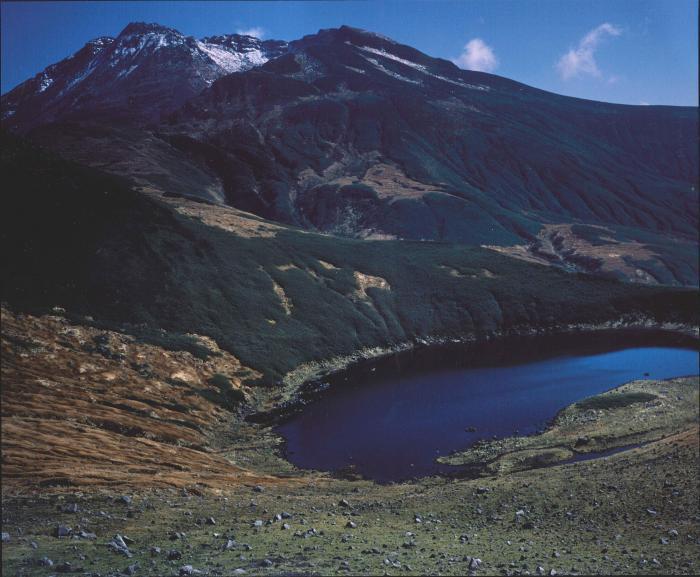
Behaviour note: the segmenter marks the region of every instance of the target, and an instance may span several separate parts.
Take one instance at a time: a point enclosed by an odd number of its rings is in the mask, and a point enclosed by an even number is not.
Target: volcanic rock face
[[[76,160],[130,177],[139,186],[164,193],[224,203],[268,218],[314,230],[362,238],[433,240],[509,248],[509,254],[542,260],[543,225],[569,226],[576,250],[559,250],[548,262],[575,270],[610,274],[640,282],[697,284],[698,161],[696,151],[699,112],[694,108],[614,105],[558,96],[489,74],[464,70],[381,36],[348,27],[324,30],[288,44],[232,35],[195,40],[158,25],[131,24],[115,39],[101,39],[88,44],[82,51],[23,84],[3,98],[4,125],[20,131]],[[641,245],[633,254],[620,248]],[[125,135],[123,119],[132,120]]]

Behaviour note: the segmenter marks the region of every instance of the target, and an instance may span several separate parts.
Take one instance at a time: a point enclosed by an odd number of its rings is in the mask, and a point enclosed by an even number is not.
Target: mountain
[[[172,111],[224,75],[258,66],[286,51],[286,42],[262,41],[254,37],[237,35],[217,36],[196,40],[177,31],[157,24],[131,23],[115,38],[101,37],[87,43],[80,51],[43,71],[3,96],[2,101],[3,120],[8,128],[23,130],[58,120],[94,118],[113,121],[155,122],[164,114]]]
[[[686,289],[635,285],[517,260],[483,248],[446,243],[389,240],[377,242],[314,233],[268,221],[233,208],[133,191],[124,179],[71,163],[11,135],[2,136],[0,164],[7,192],[0,221],[3,256],[2,301],[18,311],[47,314],[58,305],[76,323],[117,330],[165,348],[189,351],[197,357],[208,354],[193,334],[208,337],[259,375],[246,384],[273,386],[345,358],[413,344],[589,328],[636,326],[653,327],[666,322],[695,323],[697,319],[697,291]]]
[[[187,44],[166,51],[191,55],[170,67],[155,53],[123,80],[125,87],[134,77],[134,88],[114,88],[98,100],[101,115],[49,93],[34,108],[11,93],[2,100],[15,103],[8,127],[83,163],[123,175],[142,189],[226,204],[273,220],[321,232],[365,239],[406,239],[450,242],[487,247],[518,258],[645,283],[697,284],[698,160],[697,156],[698,108],[614,105],[559,96],[487,73],[467,71],[384,37],[346,26],[325,30],[285,45],[277,43],[264,64],[213,78],[209,70]],[[93,93],[102,90],[109,59],[101,53],[96,58]],[[218,37],[190,43],[241,51],[234,37]],[[121,35],[141,45],[146,37],[178,37],[176,32],[129,32],[131,25]],[[73,99],[92,94],[88,84],[78,84]],[[162,99],[148,97],[149,91],[168,95]]]

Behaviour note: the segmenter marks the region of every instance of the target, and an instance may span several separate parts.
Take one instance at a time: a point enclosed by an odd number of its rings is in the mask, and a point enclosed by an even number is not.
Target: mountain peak
[[[165,33],[182,35],[180,32],[172,28],[167,27],[157,23],[135,22],[131,22],[122,30],[118,36],[120,38],[127,36],[155,33]]]
[[[357,28],[346,25],[343,25],[337,28],[330,28],[320,29],[316,34],[306,35],[299,42],[306,43],[324,43],[349,42],[353,44],[360,43],[372,43],[389,44],[393,45],[398,44],[392,39],[380,34]]]

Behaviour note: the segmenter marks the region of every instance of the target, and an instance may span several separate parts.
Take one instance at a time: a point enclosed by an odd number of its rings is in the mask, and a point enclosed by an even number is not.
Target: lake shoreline
[[[252,412],[245,417],[247,422],[272,427],[276,426],[303,410],[305,406],[317,399],[332,385],[325,381],[336,380],[341,375],[384,359],[418,350],[435,350],[466,345],[495,344],[512,339],[563,336],[583,337],[603,333],[632,333],[676,336],[689,345],[696,347],[700,344],[700,328],[683,323],[660,323],[647,318],[642,318],[614,320],[598,324],[580,324],[543,328],[523,327],[481,335],[471,333],[458,337],[428,337],[384,347],[363,349],[352,354],[323,361],[302,365],[285,376],[282,400],[269,409]]]

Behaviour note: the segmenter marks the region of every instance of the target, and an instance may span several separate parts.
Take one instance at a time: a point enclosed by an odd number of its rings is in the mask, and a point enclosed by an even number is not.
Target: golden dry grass
[[[13,313],[2,309],[2,444],[3,492],[17,492],[38,487],[67,486],[199,487],[221,489],[233,484],[265,481],[262,477],[235,465],[216,454],[215,433],[230,424],[232,414],[201,394],[218,390],[206,382],[216,372],[230,376],[234,387],[241,387],[237,375],[246,370],[231,354],[219,351],[204,362],[183,351],[170,351],[137,342],[125,335],[84,326],[71,325],[63,318],[51,316],[37,317]],[[94,350],[94,338],[98,334],[109,340],[109,349],[123,358],[109,358]],[[151,372],[146,379],[135,368],[146,364]],[[217,345],[204,339],[211,348]]]

